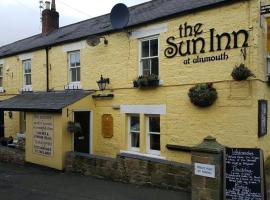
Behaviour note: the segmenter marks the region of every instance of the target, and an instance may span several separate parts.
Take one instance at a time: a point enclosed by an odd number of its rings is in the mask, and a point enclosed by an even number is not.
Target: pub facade
[[[1,121],[4,125],[1,130],[2,137],[16,137],[18,133],[25,134],[26,142],[26,161],[58,169],[65,169],[65,154],[71,151],[100,156],[114,158],[120,153],[176,162],[190,164],[191,158],[190,149],[200,143],[209,135],[216,138],[218,142],[227,147],[252,148],[263,149],[265,158],[270,155],[270,140],[267,127],[268,121],[267,105],[270,98],[269,79],[270,68],[268,57],[270,47],[268,14],[262,14],[262,6],[270,3],[269,1],[249,0],[236,1],[224,0],[205,1],[165,0],[155,0],[129,8],[129,21],[124,27],[118,28],[113,27],[111,14],[105,15],[67,26],[59,28],[59,15],[54,1],[43,10],[43,33],[0,47]]]

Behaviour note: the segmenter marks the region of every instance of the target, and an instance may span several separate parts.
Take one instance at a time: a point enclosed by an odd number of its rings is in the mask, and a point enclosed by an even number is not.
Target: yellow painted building
[[[130,14],[129,23],[122,29],[116,29],[111,26],[109,14],[64,27],[58,28],[54,20],[59,20],[49,13],[55,11],[54,3],[43,12],[43,27],[43,33],[0,48],[1,100],[10,99],[0,103],[0,108],[4,110],[4,129],[5,137],[11,136],[15,137],[17,133],[26,132],[26,161],[59,169],[64,169],[65,152],[75,151],[108,157],[114,157],[121,152],[185,163],[191,163],[190,152],[173,150],[169,147],[174,145],[181,149],[192,147],[198,144],[208,135],[215,137],[222,144],[229,147],[262,148],[266,157],[270,155],[270,136],[266,129],[267,110],[259,109],[261,100],[265,103],[270,99],[268,81],[269,65],[267,61],[267,48],[269,33],[267,22],[267,15],[261,15],[260,0],[227,1],[216,0],[211,3],[204,1],[196,1],[181,5],[181,0],[162,1],[155,0],[150,2],[135,6],[129,9]],[[33,106],[30,100],[17,108],[15,104],[21,93],[31,95],[40,92],[45,94],[75,92],[79,90],[86,90],[90,94],[74,102],[65,104],[55,112],[48,109],[40,110],[37,102]],[[201,108],[192,104],[188,95],[190,88],[203,83],[213,83],[219,97],[211,107]],[[48,156],[35,152],[34,137],[39,132],[34,129],[34,121],[43,116],[52,116],[53,127],[49,144],[39,141],[41,146],[52,145]],[[153,74],[159,76],[159,87],[135,88],[133,81],[139,76]],[[234,67],[244,63],[256,76],[243,81],[235,81],[231,75]],[[80,129],[87,130],[84,134],[68,133],[68,123],[80,118],[89,119],[87,126],[80,124]],[[104,91],[100,90],[97,83],[101,75],[109,80]],[[75,145],[81,145],[88,147],[82,149]],[[269,1],[263,1],[262,5],[269,4]],[[79,143],[86,139],[87,143]],[[262,117],[257,118],[260,112]]]

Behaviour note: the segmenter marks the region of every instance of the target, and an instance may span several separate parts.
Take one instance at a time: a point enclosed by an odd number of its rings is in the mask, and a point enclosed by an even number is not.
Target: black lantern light
[[[99,89],[102,90],[102,91],[106,89],[106,85],[110,83],[110,79],[108,78],[103,78],[102,74],[99,81],[97,81],[97,82]]]

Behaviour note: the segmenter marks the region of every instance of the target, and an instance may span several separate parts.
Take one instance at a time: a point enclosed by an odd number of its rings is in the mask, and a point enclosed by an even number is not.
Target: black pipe
[[[50,89],[49,88],[49,51],[50,47],[46,47],[46,90],[48,93]]]

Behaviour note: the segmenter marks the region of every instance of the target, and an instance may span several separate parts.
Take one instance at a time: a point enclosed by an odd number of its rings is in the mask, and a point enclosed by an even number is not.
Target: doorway
[[[90,147],[91,141],[90,143],[91,137],[91,116],[91,112],[89,111],[77,111],[75,112],[74,113],[74,123],[78,123],[80,126],[81,127],[79,132],[78,133],[74,133],[74,140],[73,138],[74,144],[74,151],[77,152],[81,153],[85,153],[89,154],[90,152]]]
[[[5,134],[4,133],[4,128],[5,130],[4,125],[4,111],[2,110],[0,110],[0,138],[3,138]]]

